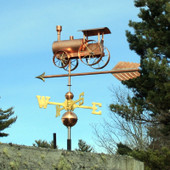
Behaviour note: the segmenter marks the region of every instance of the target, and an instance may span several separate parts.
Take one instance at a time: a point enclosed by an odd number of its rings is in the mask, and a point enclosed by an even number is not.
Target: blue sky
[[[0,108],[5,109],[10,107],[14,107],[15,114],[18,118],[15,124],[4,131],[11,135],[0,139],[0,141],[6,143],[10,142],[18,144],[33,145],[34,141],[39,139],[51,141],[54,131],[57,135],[57,143],[59,147],[66,149],[67,129],[61,122],[61,117],[55,118],[55,106],[50,105],[45,109],[40,109],[35,95],[48,96],[52,97],[50,101],[59,102],[64,102],[65,98],[65,94],[68,90],[67,84],[68,80],[67,78],[46,79],[46,83],[34,78],[44,72],[48,75],[59,74],[65,74],[65,71],[54,66],[52,62],[53,53],[52,52],[52,43],[57,40],[56,25],[62,25],[63,29],[61,33],[61,40],[67,40],[71,34],[75,38],[82,38],[83,34],[77,30],[105,27],[109,28],[112,34],[105,35],[105,45],[109,50],[111,54],[111,59],[109,63],[102,71],[110,70],[120,61],[139,62],[139,58],[134,52],[130,51],[125,34],[125,30],[129,29],[128,24],[129,20],[137,20],[138,9],[134,8],[133,1],[121,0],[117,1],[113,0],[85,0],[87,1],[74,0],[70,1],[66,0],[53,0],[47,1],[41,0],[19,0],[11,1],[13,0],[4,1],[0,0],[0,5],[0,96]],[[74,94],[74,100],[78,99],[80,93],[84,92],[85,105],[90,106],[92,102],[98,102],[102,103],[102,115],[100,116],[91,114],[91,110],[79,109],[74,110],[78,117],[78,123],[72,129],[72,145],[73,149],[77,147],[78,140],[82,139],[92,146],[96,146],[94,138],[93,130],[90,124],[97,124],[101,122],[103,118],[107,118],[107,114],[109,111],[108,106],[112,101],[113,97],[109,88],[113,86],[118,88],[122,84],[110,74],[106,75],[99,75],[76,77],[72,77],[72,91]],[[79,62],[79,66],[73,73],[92,71],[96,71]]]

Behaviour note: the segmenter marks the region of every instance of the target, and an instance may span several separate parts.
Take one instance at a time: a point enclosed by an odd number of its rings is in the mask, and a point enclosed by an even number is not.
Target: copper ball
[[[67,92],[65,95],[66,99],[68,100],[73,99],[74,96],[72,92]]]
[[[62,117],[62,121],[64,125],[68,127],[68,126],[72,127],[73,126],[77,123],[78,118],[77,118],[76,114],[70,111],[69,111],[65,113],[64,114]]]

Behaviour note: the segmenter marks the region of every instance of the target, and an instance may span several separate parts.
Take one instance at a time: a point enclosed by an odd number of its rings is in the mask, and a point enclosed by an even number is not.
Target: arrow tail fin
[[[141,75],[140,74],[138,71],[136,71],[140,65],[139,63],[135,63],[131,62],[132,63],[128,62],[120,62],[111,70],[116,70],[114,71],[121,70],[119,71],[123,70],[127,70],[127,72],[117,73],[112,74],[113,76],[117,78],[117,79],[121,81],[125,81],[131,79],[136,78]]]

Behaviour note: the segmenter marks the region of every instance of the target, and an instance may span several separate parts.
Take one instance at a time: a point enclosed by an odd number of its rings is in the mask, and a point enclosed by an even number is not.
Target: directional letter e
[[[38,95],[36,96],[38,100],[39,106],[41,109],[43,106],[44,109],[48,107],[47,106],[49,102],[50,97],[45,96],[47,97],[43,96],[42,97]]]

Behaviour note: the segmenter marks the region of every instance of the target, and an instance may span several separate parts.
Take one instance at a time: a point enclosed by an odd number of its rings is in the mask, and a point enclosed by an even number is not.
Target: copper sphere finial
[[[72,127],[73,126],[77,123],[78,118],[77,118],[76,114],[70,111],[69,111],[65,113],[64,114],[62,117],[62,121],[64,125],[68,127],[68,126]]]
[[[72,92],[67,92],[65,95],[66,99],[68,100],[73,99],[74,96]]]

